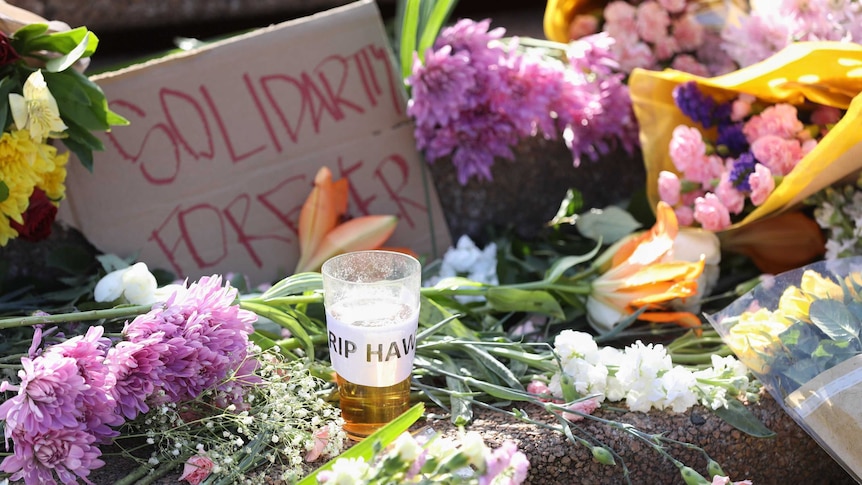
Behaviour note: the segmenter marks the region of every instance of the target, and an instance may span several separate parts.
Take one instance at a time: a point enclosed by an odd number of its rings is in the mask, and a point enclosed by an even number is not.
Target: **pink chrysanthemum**
[[[168,352],[168,345],[164,342],[162,333],[157,333],[135,342],[122,341],[109,350],[105,363],[114,384],[109,388],[110,394],[116,403],[118,414],[130,420],[134,419],[140,413],[146,413],[149,409],[146,401],[154,392],[159,382],[160,371],[164,364],[160,357]]]
[[[47,348],[42,356],[55,354],[74,359],[77,364],[79,374],[89,387],[82,393],[76,406],[83,414],[82,421],[100,443],[108,443],[112,437],[117,436],[118,432],[110,427],[122,425],[123,419],[115,413],[115,402],[107,390],[109,383],[109,375],[108,368],[103,364],[107,349],[111,346],[111,340],[103,336],[104,328],[100,326],[89,327],[86,334],[82,336],[77,336]]]
[[[256,318],[254,313],[241,309],[235,303],[237,291],[229,285],[222,286],[222,277],[214,276],[202,278],[184,291],[179,291],[166,301],[164,305],[136,318],[126,326],[124,332],[129,342],[138,342],[158,332],[162,332],[167,351],[161,356],[164,366],[160,368],[159,380],[166,397],[174,402],[196,398],[205,389],[211,388],[243,363],[247,355],[248,335],[253,332],[252,323]]]
[[[95,437],[78,427],[53,429],[42,432],[18,429],[13,435],[15,443],[14,454],[6,457],[0,465],[0,470],[11,474],[10,479],[14,481],[21,480],[28,485],[56,484],[54,473],[65,484],[77,484],[79,477],[90,483],[86,478],[92,470],[104,466],[104,462],[100,459],[101,451],[94,445]]]
[[[83,394],[90,389],[78,371],[77,362],[73,359],[55,353],[38,357],[34,359],[22,358],[21,363],[23,368],[18,374],[21,381],[17,395],[0,404],[0,419],[5,420],[5,433],[7,441],[17,429],[21,429],[30,434],[41,434],[56,429],[77,427],[83,416],[83,410],[77,406]],[[14,390],[14,386],[7,386],[5,382],[3,388]]]

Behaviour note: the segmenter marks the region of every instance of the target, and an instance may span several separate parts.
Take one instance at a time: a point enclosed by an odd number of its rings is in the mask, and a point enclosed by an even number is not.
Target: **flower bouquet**
[[[830,261],[823,261],[770,278],[720,312],[708,317],[725,342],[762,382],[779,404],[828,452],[858,481],[862,475],[862,455],[855,444],[862,431],[862,409],[858,404],[862,389],[862,258],[857,257]]]
[[[805,264],[822,252],[823,238],[811,220],[785,214],[781,224],[766,222],[774,216],[790,211],[807,197],[862,168],[860,136],[855,126],[862,110],[862,80],[853,69],[862,58],[862,45],[836,42],[804,42],[793,44],[765,61],[722,76],[705,78],[673,70],[658,72],[636,69],[628,82],[635,112],[639,122],[649,201],[673,198],[681,220],[695,221],[707,229],[719,231],[724,249],[751,255],[762,271],[779,272]],[[797,251],[763,250],[760,246],[766,240],[793,240]],[[774,264],[758,262],[754,255],[768,256],[781,253],[790,259]],[[674,178],[682,179],[682,192],[670,190]],[[764,231],[784,231],[781,236],[764,237]],[[799,247],[809,247],[819,253],[798,251]],[[757,221],[760,228],[748,227]],[[801,244],[804,236],[811,244]]]

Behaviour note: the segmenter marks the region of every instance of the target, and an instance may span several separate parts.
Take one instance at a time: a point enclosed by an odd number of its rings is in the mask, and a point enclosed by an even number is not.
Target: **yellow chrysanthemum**
[[[54,169],[53,161],[45,160],[38,156],[37,146],[30,139],[28,133],[20,131],[5,132],[0,135],[0,176],[9,189],[9,196],[0,203],[0,212],[19,223],[24,223],[21,215],[28,207],[30,197],[36,184],[41,180],[43,173]]]
[[[9,94],[9,103],[16,129],[27,130],[34,141],[43,142],[49,137],[59,137],[68,128],[61,119],[57,103],[50,91],[40,69],[31,74],[25,82],[23,88],[23,95],[15,93]]]
[[[53,156],[53,161],[54,169],[42,175],[41,181],[38,185],[46,194],[48,198],[54,201],[59,201],[65,197],[65,181],[67,173],[66,167],[69,157],[69,152],[57,154],[55,149]]]
[[[14,239],[18,236],[18,232],[14,229],[11,226],[8,218],[0,215],[0,247],[5,246],[10,239]]]

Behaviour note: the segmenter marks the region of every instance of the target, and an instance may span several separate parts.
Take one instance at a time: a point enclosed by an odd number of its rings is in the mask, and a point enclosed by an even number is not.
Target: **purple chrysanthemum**
[[[130,420],[134,419],[140,413],[145,413],[149,411],[146,401],[153,394],[159,382],[160,369],[165,365],[160,356],[167,353],[168,347],[163,341],[163,334],[157,333],[136,342],[122,341],[108,351],[105,364],[112,378],[113,384],[109,389],[110,394],[116,403],[118,414]]]
[[[723,124],[729,124],[731,109],[731,103],[723,103],[719,104],[712,98],[702,93],[694,81],[690,81],[676,86],[673,90],[672,95],[675,103],[682,113],[696,122],[702,124],[704,128],[709,128]]]
[[[94,444],[96,438],[79,427],[54,429],[41,432],[19,429],[12,434],[15,442],[14,454],[6,457],[0,465],[0,470],[12,474],[10,479],[14,481],[21,480],[28,485],[56,484],[54,473],[65,484],[77,484],[79,477],[90,483],[86,478],[92,470],[104,466],[104,462],[100,459],[101,451]]]
[[[406,112],[420,123],[427,126],[444,125],[457,117],[459,112],[467,106],[470,92],[476,85],[475,71],[466,52],[453,54],[451,46],[444,46],[436,51],[429,50],[425,57],[424,66],[417,58],[414,63],[413,73],[407,80],[407,84],[412,86],[412,96]]]
[[[248,335],[253,332],[252,323],[256,317],[254,313],[239,308],[235,303],[237,291],[229,285],[222,286],[222,277],[215,276],[202,278],[183,291],[179,291],[167,300],[164,305],[136,318],[126,326],[124,332],[129,342],[138,342],[161,331],[167,350],[162,356],[164,366],[160,368],[159,381],[167,399],[176,402],[195,398],[204,390],[214,386],[242,364],[247,355]]]
[[[751,152],[744,152],[734,162],[730,173],[729,178],[733,185],[739,190],[745,192],[752,190],[749,183],[749,175],[754,172],[757,161]]]
[[[88,387],[79,397],[76,407],[82,411],[81,419],[88,431],[92,433],[100,443],[108,443],[112,437],[117,436],[118,432],[110,427],[121,425],[123,421],[115,412],[115,402],[107,391],[109,371],[103,362],[107,351],[111,344],[111,340],[103,336],[104,328],[100,326],[89,327],[86,334],[82,336],[77,336],[47,348],[44,352],[43,356],[55,354],[74,359],[77,365],[79,374],[84,380]]]
[[[461,19],[452,26],[442,29],[434,45],[434,49],[438,50],[445,46],[450,46],[453,54],[466,53],[470,57],[471,61],[480,65],[490,65],[497,64],[500,58],[506,54],[500,46],[494,43],[503,37],[506,29],[499,27],[489,31],[490,19],[486,19],[478,22],[468,19]]]
[[[22,358],[21,362],[23,369],[17,373],[21,381],[17,395],[0,404],[0,419],[5,420],[5,433],[7,441],[17,429],[25,430],[29,434],[41,434],[56,429],[77,427],[83,416],[83,410],[77,406],[83,396],[90,388],[79,373],[77,364],[74,359],[54,353],[40,356],[34,359]],[[16,388],[3,384],[3,390]]]

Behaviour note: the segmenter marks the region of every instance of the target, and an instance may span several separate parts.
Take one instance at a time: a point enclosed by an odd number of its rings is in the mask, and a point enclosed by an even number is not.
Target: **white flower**
[[[696,384],[696,380],[694,374],[689,370],[681,366],[676,366],[663,374],[660,379],[661,385],[665,395],[663,400],[660,401],[656,407],[660,409],[671,407],[674,412],[683,412],[693,406],[698,402],[698,398],[692,390]]]
[[[404,462],[412,462],[417,459],[423,450],[410,433],[406,432],[400,435],[395,441],[393,445],[394,449],[394,453],[398,455]]]
[[[29,130],[32,139],[40,143],[49,137],[55,137],[63,133],[67,128],[60,116],[57,103],[50,91],[40,70],[36,70],[26,80],[23,87],[23,96],[16,93],[9,93],[9,103],[14,123],[18,130]]]
[[[361,458],[338,458],[330,470],[319,475],[318,478],[321,483],[340,485],[360,485],[366,482],[370,468],[368,464]]]
[[[564,367],[570,359],[582,359],[591,364],[599,363],[599,352],[598,345],[590,334],[583,332],[568,330],[563,330],[557,336],[554,341],[555,351],[560,358]]]
[[[496,253],[497,248],[495,243],[490,243],[481,251],[467,235],[462,235],[454,247],[448,248],[441,261],[441,265],[437,276],[432,278],[425,282],[425,286],[433,286],[447,278],[462,277],[477,283],[496,286],[499,282],[496,271],[497,265]],[[464,303],[483,300],[482,296],[470,296],[460,295],[455,298]]]
[[[134,265],[111,272],[104,276],[96,285],[94,289],[94,299],[99,302],[111,302],[124,297],[128,303],[138,305],[148,305],[167,300],[174,292],[184,290],[186,286],[173,284],[158,288],[156,280],[145,263],[139,262]]]
[[[486,466],[486,462],[485,457],[488,450],[481,435],[474,431],[470,431],[465,433],[462,439],[462,444],[460,450],[467,458],[470,464],[477,468],[482,469]]]

